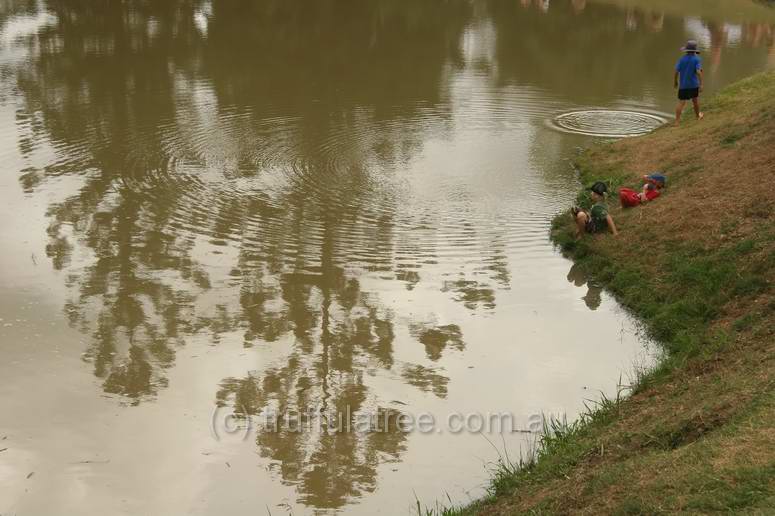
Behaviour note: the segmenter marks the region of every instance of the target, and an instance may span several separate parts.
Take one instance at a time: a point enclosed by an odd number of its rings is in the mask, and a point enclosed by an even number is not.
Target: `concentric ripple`
[[[555,129],[565,132],[590,136],[616,138],[632,137],[648,133],[666,123],[667,119],[663,116],[651,113],[633,111],[597,109],[593,110],[582,110],[563,113],[553,118],[550,125]]]

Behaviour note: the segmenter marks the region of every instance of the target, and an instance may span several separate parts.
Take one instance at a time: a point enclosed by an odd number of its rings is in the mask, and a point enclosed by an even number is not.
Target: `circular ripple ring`
[[[584,110],[564,113],[557,116],[552,120],[552,126],[556,129],[566,132],[590,136],[613,138],[619,138],[637,136],[650,132],[667,122],[666,118],[656,114],[632,111],[612,110]]]

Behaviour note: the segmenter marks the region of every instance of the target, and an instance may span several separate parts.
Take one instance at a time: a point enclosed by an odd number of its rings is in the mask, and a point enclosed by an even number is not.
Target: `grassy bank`
[[[611,212],[621,230],[618,239],[606,234],[574,241],[569,215],[557,216],[553,230],[554,242],[642,320],[650,334],[664,345],[667,355],[657,369],[641,378],[624,399],[603,400],[576,424],[560,428],[546,437],[535,461],[517,469],[505,463],[494,475],[488,498],[465,508],[444,511],[449,514],[660,514],[724,512],[773,515],[775,500],[775,294],[772,286],[775,260],[775,72],[752,77],[727,88],[705,105],[706,119],[698,122],[688,115],[681,127],[665,127],[644,137],[597,145],[577,160],[583,184],[602,179],[615,191],[621,186],[638,187],[640,175],[661,170],[670,178],[664,195],[649,205],[623,211],[611,198]]]

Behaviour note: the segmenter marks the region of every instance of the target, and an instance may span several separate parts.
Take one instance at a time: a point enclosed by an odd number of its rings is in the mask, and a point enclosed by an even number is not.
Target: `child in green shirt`
[[[595,233],[602,232],[608,229],[615,236],[619,234],[614,222],[608,211],[605,199],[607,188],[606,184],[602,182],[596,182],[590,189],[590,195],[594,205],[588,210],[583,210],[579,208],[573,208],[572,213],[576,226],[575,234],[577,239],[586,233]]]

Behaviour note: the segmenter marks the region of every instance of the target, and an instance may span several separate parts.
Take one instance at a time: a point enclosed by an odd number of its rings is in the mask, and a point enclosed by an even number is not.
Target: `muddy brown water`
[[[584,144],[601,130],[629,136],[672,110],[671,70],[683,41],[693,36],[704,49],[708,91],[775,64],[771,13],[756,3],[695,3],[560,1],[272,1],[58,2],[9,0],[0,4],[0,200],[0,514],[199,514],[410,513],[416,500],[460,503],[483,494],[490,466],[505,450],[513,460],[535,440],[541,413],[576,417],[586,400],[612,394],[635,366],[649,364],[652,353],[627,313],[554,250],[547,237],[551,217],[571,204],[580,185],[567,160]],[[507,414],[508,426],[482,424],[488,417]]]

